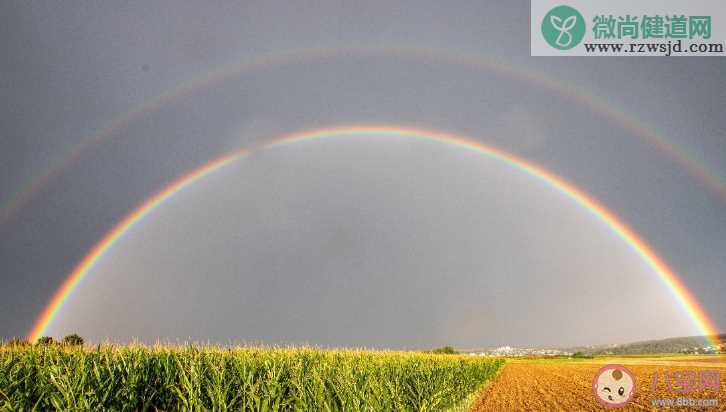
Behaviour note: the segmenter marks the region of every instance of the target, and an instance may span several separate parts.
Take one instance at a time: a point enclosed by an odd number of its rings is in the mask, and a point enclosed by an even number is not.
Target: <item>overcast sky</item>
[[[594,196],[634,228],[679,275],[719,326],[726,327],[726,200],[657,147],[645,141],[633,124],[642,124],[720,179],[726,181],[726,62],[717,58],[529,58],[529,2],[469,3],[320,2],[314,6],[271,2],[232,4],[169,2],[86,3],[68,2],[3,2],[0,6],[0,103],[2,111],[0,165],[0,339],[25,334],[63,279],[116,222],[176,178],[219,155],[291,132],[350,123],[403,125],[460,133],[542,165]],[[504,163],[453,146],[427,141],[372,135],[301,143],[263,150],[205,178],[167,202],[125,236],[90,273],[48,331],[55,336],[76,332],[93,340],[170,339],[415,348],[449,344],[461,347],[595,344],[695,334],[697,329],[652,270],[601,222],[560,193]],[[585,103],[594,99],[631,120],[628,125]],[[148,110],[124,118],[146,103]],[[106,129],[105,138],[87,144]]]

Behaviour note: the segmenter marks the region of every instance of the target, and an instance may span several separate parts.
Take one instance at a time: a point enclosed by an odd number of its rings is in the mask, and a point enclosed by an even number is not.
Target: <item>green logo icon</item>
[[[541,28],[543,36],[549,45],[557,49],[564,50],[568,50],[578,45],[584,36],[586,30],[584,18],[577,10],[569,6],[561,5],[550,10],[545,16],[542,22]]]

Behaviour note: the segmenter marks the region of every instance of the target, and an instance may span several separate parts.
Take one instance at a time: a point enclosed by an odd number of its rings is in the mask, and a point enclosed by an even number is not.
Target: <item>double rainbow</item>
[[[261,148],[268,148],[300,142],[349,136],[368,136],[372,135],[393,136],[429,140],[474,151],[484,156],[498,160],[548,185],[585,209],[604,224],[633,250],[658,276],[701,333],[708,337],[711,344],[717,344],[717,328],[696,299],[680,279],[646,242],[617,216],[596,200],[562,178],[536,164],[469,138],[437,131],[382,125],[343,126],[318,129],[285,135],[273,140]],[[112,247],[127,233],[166,201],[185,188],[248,154],[251,150],[243,149],[220,157],[180,177],[158,193],[146,200],[122,220],[95,245],[86,256],[74,269],[55,293],[28,333],[29,340],[34,341],[44,335],[80,283]]]

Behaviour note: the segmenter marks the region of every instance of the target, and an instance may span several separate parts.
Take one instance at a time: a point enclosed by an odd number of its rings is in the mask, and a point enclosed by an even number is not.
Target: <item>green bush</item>
[[[36,343],[37,345],[41,345],[45,346],[54,344],[55,343],[56,343],[54,339],[52,337],[48,336],[39,337]]]
[[[80,336],[77,334],[72,334],[64,337],[63,342],[64,345],[73,346],[82,346],[84,343],[84,339]]]
[[[458,354],[458,352],[451,346],[445,346],[443,347],[434,349],[430,352],[437,354]]]

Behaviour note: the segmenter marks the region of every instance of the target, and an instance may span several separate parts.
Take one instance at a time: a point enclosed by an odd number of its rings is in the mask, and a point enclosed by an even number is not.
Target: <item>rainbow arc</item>
[[[594,217],[604,224],[650,267],[702,334],[708,336],[711,344],[716,344],[717,327],[694,296],[679,277],[634,230],[624,223],[622,219],[594,198],[561,177],[532,162],[469,138],[438,131],[387,125],[346,125],[317,129],[289,134],[272,140],[257,150],[305,142],[356,136],[393,136],[427,140],[462,148],[502,162],[549,186],[585,209]],[[147,199],[112,228],[89,252],[77,265],[55,293],[28,333],[31,342],[44,335],[82,281],[102,259],[125,235],[177,193],[248,154],[251,150],[243,149],[222,156],[178,178],[159,192]]]

